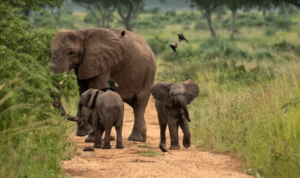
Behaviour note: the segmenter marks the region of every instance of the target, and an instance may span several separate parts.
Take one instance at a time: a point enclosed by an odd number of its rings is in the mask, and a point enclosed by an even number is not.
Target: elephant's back
[[[152,50],[145,39],[134,33],[130,31],[125,30],[125,36],[121,38],[121,33],[125,29],[116,29],[114,32],[119,36],[120,42],[124,48],[125,54],[123,60],[118,63],[115,67],[112,67],[112,71],[111,76],[116,80],[119,85],[119,88],[116,88],[118,92],[124,100],[132,98],[133,96],[142,91],[150,92],[150,87],[153,85],[156,71],[156,59],[154,54]]]
[[[124,108],[123,104],[124,106],[122,99],[118,93],[117,93],[109,90],[105,92],[98,97],[98,99],[99,105],[104,106],[107,108],[115,108],[122,109]]]

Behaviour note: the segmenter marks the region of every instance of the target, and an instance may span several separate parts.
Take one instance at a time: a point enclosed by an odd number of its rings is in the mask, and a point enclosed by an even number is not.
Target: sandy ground
[[[176,177],[197,178],[248,178],[249,176],[242,173],[241,164],[238,160],[234,159],[229,156],[210,153],[201,151],[201,150],[193,145],[187,149],[182,146],[180,150],[169,150],[170,144],[169,136],[167,136],[167,149],[171,153],[166,153],[162,156],[148,157],[140,156],[140,153],[150,150],[160,153],[161,152],[158,146],[160,141],[158,120],[154,104],[151,98],[146,109],[145,118],[147,126],[147,143],[128,141],[127,139],[132,130],[134,119],[132,108],[125,103],[125,108],[123,130],[123,143],[124,149],[115,149],[116,141],[111,141],[112,149],[108,150],[98,149],[94,152],[82,152],[83,148],[87,146],[92,146],[93,144],[84,142],[85,137],[76,137],[74,133],[73,134],[72,141],[77,144],[78,155],[71,160],[62,162],[63,172],[71,177],[77,178],[128,177],[132,178],[137,177],[157,177],[172,178]],[[147,145],[151,148],[138,148],[138,145]],[[112,136],[116,137],[115,128],[112,131]],[[180,138],[182,138],[182,134],[180,130]]]

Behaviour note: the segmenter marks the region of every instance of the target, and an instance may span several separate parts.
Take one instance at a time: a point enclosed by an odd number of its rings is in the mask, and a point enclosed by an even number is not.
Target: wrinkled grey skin
[[[117,92],[121,97],[123,101],[129,104],[134,109],[134,123],[132,131],[128,138],[130,140],[145,142],[147,129],[145,123],[144,117],[145,109],[148,103],[150,95],[150,89],[154,82],[156,70],[156,59],[154,54],[147,42],[137,34],[126,30],[125,36],[121,37],[121,33],[125,29],[117,29],[113,31],[105,28],[91,28],[79,30],[61,30],[56,33],[54,40],[51,46],[51,61],[54,65],[50,68],[54,73],[58,74],[69,71],[73,69],[76,74],[80,95],[88,89],[99,89],[106,88],[108,79],[113,78],[118,82],[119,86]],[[86,140],[86,142],[94,142],[93,131]],[[54,106],[58,106],[63,111],[60,102],[56,103],[54,101]],[[92,119],[88,118],[91,125]]]
[[[171,83],[159,82],[151,87],[151,93],[155,99],[155,106],[158,114],[158,118],[161,132],[160,134],[161,140],[159,145],[166,147],[166,128],[168,124],[171,141],[171,145],[170,150],[176,150],[180,149],[179,143],[178,132],[178,125],[182,130],[184,135],[183,138],[183,146],[186,148],[190,147],[191,143],[190,139],[191,133],[190,135],[189,127],[187,121],[191,122],[190,121],[189,114],[186,106],[194,99],[199,95],[199,89],[198,85],[191,80],[187,80],[187,81],[179,83]],[[183,113],[180,111],[183,110]]]
[[[72,121],[76,121],[78,125],[78,128],[76,132],[76,136],[84,136],[90,133],[94,130],[95,138],[95,142],[94,147],[97,148],[110,149],[111,130],[114,125],[117,133],[116,148],[121,149],[123,148],[122,139],[122,132],[124,109],[124,105],[122,100],[120,96],[115,92],[109,90],[105,92],[95,89],[89,89],[81,95],[81,98],[78,105],[78,113],[76,118],[72,117],[67,118]],[[93,128],[89,125],[87,120],[90,115],[92,116]],[[102,146],[103,141],[102,140],[102,135],[105,130],[104,146]],[[88,110],[85,108],[90,108],[91,112]]]

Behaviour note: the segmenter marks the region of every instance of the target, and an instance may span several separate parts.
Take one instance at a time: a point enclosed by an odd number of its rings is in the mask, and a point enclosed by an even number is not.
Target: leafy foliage
[[[45,11],[38,13],[37,12],[34,16],[34,26],[40,28],[58,29],[64,28],[71,29],[76,29],[74,25],[74,22],[72,22],[68,20],[61,19],[58,21],[54,18],[50,12],[45,10]],[[72,15],[72,11],[64,11],[63,15],[68,16]]]
[[[156,36],[155,37],[149,40],[148,39],[148,43],[151,48],[155,54],[161,53],[161,52],[166,50],[168,46],[168,40],[166,39],[158,38],[160,37]]]
[[[75,74],[57,76],[52,73],[49,68],[50,64],[50,47],[55,32],[51,30],[47,30],[37,31],[29,22],[27,17],[22,15],[22,9],[12,7],[10,3],[3,1],[0,5],[0,61],[1,81],[2,89],[0,86],[0,132],[1,138],[0,151],[1,168],[0,176],[5,177],[56,177],[61,174],[60,159],[66,159],[70,158],[70,144],[66,134],[68,125],[60,115],[60,113],[53,108],[51,95],[71,97],[78,96],[78,94]],[[61,82],[60,91],[55,87]]]

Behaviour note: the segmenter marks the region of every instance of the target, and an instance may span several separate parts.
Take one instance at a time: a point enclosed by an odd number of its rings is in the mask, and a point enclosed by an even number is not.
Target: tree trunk
[[[266,17],[266,9],[264,7],[262,13],[263,11],[263,17]]]
[[[125,11],[122,11],[122,5],[120,4],[118,4],[118,8],[117,9],[120,16],[124,24],[126,29],[130,31],[132,31],[132,28],[130,24],[131,15],[134,7],[132,6],[134,5],[130,4],[127,12],[126,17],[125,14],[122,13]]]
[[[210,29],[211,35],[211,37],[215,38],[216,37],[216,33],[213,27],[211,19],[211,15],[210,11],[207,11],[206,14],[207,21]]]
[[[222,18],[222,15],[223,7],[221,6],[217,8],[217,15],[218,23],[220,23]]]
[[[232,33],[235,33],[236,31],[236,11],[232,11],[232,23],[231,27]]]
[[[126,20],[125,25],[127,30],[132,31],[132,28],[130,24],[129,18],[127,19]]]
[[[289,15],[288,5],[287,4],[284,6],[285,12],[285,20],[288,21]]]

